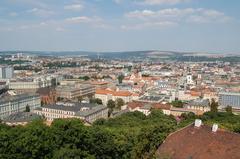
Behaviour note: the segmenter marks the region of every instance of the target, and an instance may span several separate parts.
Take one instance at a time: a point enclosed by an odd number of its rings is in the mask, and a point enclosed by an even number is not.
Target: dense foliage
[[[213,99],[212,98],[210,105],[211,112],[217,112],[218,110],[218,102],[217,102]]]
[[[90,98],[89,102],[95,104],[97,104],[101,105],[102,104],[102,100],[98,98]]]
[[[0,58],[0,64],[12,65],[17,64],[23,64],[24,63],[29,62],[31,61],[23,60],[17,60],[13,61],[9,60],[5,60]]]
[[[220,124],[219,125],[220,127],[237,133],[240,133],[240,117],[239,115],[235,115],[230,112],[207,112],[200,118],[202,119],[204,123],[211,125],[214,123]]]
[[[85,126],[79,119],[59,119],[54,121],[51,126],[47,126],[40,120],[35,121],[25,126],[10,127],[0,123],[0,158],[13,159],[11,158],[26,159],[24,158],[33,159],[49,158],[58,159],[80,159],[84,158],[89,159],[139,159],[143,158],[150,159],[155,158],[155,154],[156,150],[166,137],[170,133],[176,130],[176,129],[184,127],[192,123],[197,118],[202,119],[204,124],[212,125],[214,123],[219,123],[220,128],[224,128],[235,132],[240,133],[240,117],[229,112],[208,112],[201,116],[197,116],[192,113],[182,114],[181,118],[182,120],[177,124],[176,120],[171,116],[167,116],[158,110],[152,110],[151,114],[147,116],[139,112],[131,112],[115,118],[111,118],[107,120],[103,119],[98,120],[91,126]]]
[[[120,74],[122,75],[120,75],[117,77],[118,79],[119,84],[121,84],[124,78],[124,75]]]
[[[181,128],[190,124],[194,122],[195,118],[196,120],[197,118],[202,120],[204,125],[205,124],[211,126],[215,123],[219,125],[219,127],[233,132],[240,133],[240,117],[239,115],[235,115],[231,112],[215,112],[212,111],[204,113],[202,116],[197,116],[192,113],[184,114],[181,115],[182,119],[180,123],[178,124],[178,128]]]
[[[174,107],[183,108],[184,104],[181,100],[176,100],[171,103]]]
[[[117,98],[116,101],[116,107],[117,109],[121,109],[121,105],[122,107],[125,103],[123,99],[121,98]]]
[[[0,125],[0,158],[13,159],[11,158],[26,159],[24,158],[32,159],[36,158],[40,159],[43,158],[66,159],[70,158],[107,159],[115,158],[113,159],[124,158],[128,159],[143,158],[154,158],[155,151],[169,133],[175,130],[176,126],[176,121],[172,117],[164,115],[161,111],[153,110],[152,114],[146,117],[146,116],[139,112],[127,113],[117,118],[106,120],[102,119],[97,121],[91,126],[84,126],[80,120],[74,119],[64,119],[66,120],[59,119],[54,121],[51,126],[47,126],[41,121],[35,121],[25,126],[10,127],[5,125]]]

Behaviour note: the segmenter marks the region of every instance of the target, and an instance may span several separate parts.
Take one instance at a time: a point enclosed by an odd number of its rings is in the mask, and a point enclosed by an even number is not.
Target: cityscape
[[[108,2],[101,0],[92,1],[76,0],[53,2],[28,0],[10,1],[3,0],[0,4],[0,22],[4,25],[0,26],[0,65],[0,159],[137,159],[240,159],[240,78],[239,21],[239,2],[212,2],[193,0],[112,0]],[[173,32],[178,32],[176,36],[186,35],[182,39],[171,37]],[[191,38],[196,35],[196,28],[200,29],[198,37]],[[203,41],[202,35],[206,36]]]

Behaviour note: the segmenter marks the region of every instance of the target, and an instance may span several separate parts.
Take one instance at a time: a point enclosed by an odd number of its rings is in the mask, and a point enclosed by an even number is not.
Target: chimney
[[[194,126],[196,127],[200,127],[202,125],[202,121],[200,119],[196,119],[195,122]]]
[[[212,128],[212,132],[217,132],[218,126],[218,124],[213,124]]]

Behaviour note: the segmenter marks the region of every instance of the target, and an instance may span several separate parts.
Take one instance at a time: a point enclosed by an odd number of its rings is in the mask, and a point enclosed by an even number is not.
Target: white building
[[[193,81],[193,78],[191,74],[188,74],[186,77],[186,83],[191,85],[191,84],[195,83]]]
[[[30,110],[32,110],[36,108],[41,106],[41,103],[40,96],[33,94],[23,94],[19,95],[5,97],[0,99],[0,119],[5,119],[3,118],[7,117],[13,113],[21,112],[25,111],[27,106],[29,106]]]
[[[42,77],[37,77],[29,79],[23,79],[11,80],[9,83],[9,89],[20,90],[24,90],[37,89],[51,86],[52,84],[52,78],[49,76],[40,76]]]
[[[108,116],[108,108],[105,106],[101,105],[97,105],[85,103],[56,103],[58,104],[44,106],[34,110],[34,112],[38,114],[39,115],[43,115],[47,120],[48,121],[53,121],[54,119],[63,118],[61,119],[68,118],[78,118],[86,121],[90,123],[92,123],[98,119],[103,118],[107,118]]]
[[[107,105],[107,103],[109,100],[113,100],[114,101],[119,98],[124,99],[122,100],[126,103],[133,101],[132,100],[138,99],[139,96],[136,94],[134,94],[128,91],[116,91],[100,89],[97,89],[95,93],[95,98],[98,98],[102,100],[103,104],[103,105]]]
[[[0,66],[0,79],[12,79],[14,75],[14,71],[13,67],[9,66]]]

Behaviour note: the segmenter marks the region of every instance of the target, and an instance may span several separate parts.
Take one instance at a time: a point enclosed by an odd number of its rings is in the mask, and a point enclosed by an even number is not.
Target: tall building
[[[0,79],[9,79],[13,78],[14,72],[14,71],[13,67],[9,66],[0,66]]]
[[[221,107],[223,107],[232,106],[233,108],[240,109],[240,93],[228,92],[220,92],[219,95],[219,103]]]
[[[14,113],[20,112],[24,112],[25,110],[28,105],[31,111],[36,108],[41,106],[41,103],[40,96],[33,94],[22,94],[20,95],[10,96],[4,97],[0,99],[0,119],[3,119]]]

